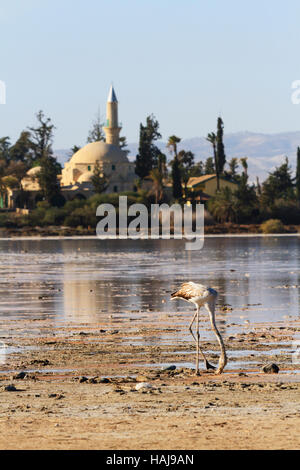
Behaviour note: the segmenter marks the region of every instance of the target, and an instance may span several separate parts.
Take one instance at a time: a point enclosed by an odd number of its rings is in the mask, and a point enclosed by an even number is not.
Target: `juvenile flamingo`
[[[171,294],[171,299],[181,299],[193,303],[196,307],[196,312],[189,326],[189,329],[196,343],[197,350],[196,359],[196,375],[200,375],[199,370],[199,351],[204,359],[205,365],[207,370],[211,369],[215,370],[216,368],[208,362],[200,346],[199,319],[199,311],[202,306],[205,307],[209,314],[211,326],[216,336],[221,349],[221,353],[217,370],[214,372],[221,375],[227,363],[227,358],[224,343],[221,335],[217,328],[215,320],[215,306],[218,293],[214,289],[192,282],[188,282],[182,284],[178,291]],[[195,336],[191,327],[196,319],[196,331],[197,339]]]

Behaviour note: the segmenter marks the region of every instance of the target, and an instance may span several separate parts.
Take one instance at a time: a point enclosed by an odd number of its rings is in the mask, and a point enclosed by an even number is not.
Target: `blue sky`
[[[226,132],[248,131],[269,133],[298,130],[300,122],[300,107],[291,103],[291,83],[300,78],[299,56],[300,32],[300,2],[296,0],[209,0],[12,0],[0,0],[0,80],[5,81],[7,89],[6,105],[0,105],[0,136],[10,135],[13,142],[23,129],[35,123],[34,114],[41,109],[51,118],[56,126],[54,148],[67,148],[85,144],[88,131],[99,107],[101,114],[105,115],[105,102],[112,81],[119,101],[119,114],[124,127],[122,133],[131,142],[138,141],[139,125],[151,112],[158,118],[163,139],[172,134],[187,138],[205,135],[215,129],[218,114],[222,114]]]

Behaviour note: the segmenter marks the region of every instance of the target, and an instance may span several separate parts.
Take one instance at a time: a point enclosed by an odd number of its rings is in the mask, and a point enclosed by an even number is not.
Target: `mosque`
[[[130,162],[127,156],[127,151],[121,150],[119,142],[119,137],[121,129],[118,118],[118,102],[114,88],[111,86],[109,92],[106,109],[106,123],[103,129],[106,137],[105,141],[99,141],[88,144],[73,154],[69,161],[65,163],[62,173],[58,177],[61,188],[61,192],[66,201],[76,198],[88,198],[95,193],[91,180],[96,164],[100,168],[101,174],[106,177],[108,181],[108,185],[105,191],[106,193],[130,191],[134,190],[136,177],[134,163]],[[34,207],[40,198],[40,189],[37,176],[40,170],[39,166],[30,169],[21,181],[22,188],[28,196],[26,205],[29,209]],[[18,202],[18,191],[9,191],[8,195],[7,206],[11,208],[19,207]]]
[[[135,165],[128,160],[126,151],[122,150],[119,145],[119,136],[121,128],[118,119],[118,101],[113,86],[111,86],[108,97],[106,111],[106,123],[104,129],[106,140],[105,142],[101,141],[91,143],[82,148],[74,154],[70,160],[66,163],[61,175],[60,182],[63,193],[83,191],[82,195],[92,190],[91,179],[96,165],[99,165],[103,175],[107,176],[109,184],[106,190],[107,193],[128,191],[133,189],[136,177],[135,172]]]

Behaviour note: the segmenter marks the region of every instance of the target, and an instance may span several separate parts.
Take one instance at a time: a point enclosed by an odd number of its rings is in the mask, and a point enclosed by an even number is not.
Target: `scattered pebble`
[[[150,377],[141,374],[137,376],[136,379],[137,382],[143,382],[143,383],[147,381]]]
[[[36,360],[32,360],[31,363],[32,364],[39,364],[44,366],[49,365],[50,365],[50,363],[48,359],[43,360],[35,359]]]
[[[12,384],[5,386],[4,390],[7,391],[12,392],[17,391],[16,387]]]
[[[164,371],[172,371],[176,370],[176,366],[174,365],[173,365],[166,367],[162,367],[161,370]]]
[[[94,377],[89,379],[88,378],[88,383],[94,384],[98,383],[97,378],[98,377]]]
[[[84,376],[83,376],[79,378],[79,382],[82,383],[89,381],[88,380],[88,378]]]
[[[23,372],[19,372],[19,373],[14,375],[13,378],[14,379],[19,380],[23,380],[26,376],[27,374],[26,373],[22,371]]]
[[[100,379],[99,383],[104,383],[105,384],[110,383],[110,380],[107,378],[104,378]]]
[[[280,370],[277,364],[273,363],[269,364],[268,364],[262,367],[262,371],[267,374],[271,374],[273,373],[277,374],[279,371]]]
[[[137,390],[148,389],[153,389],[153,387],[150,383],[144,382],[140,383],[138,383],[135,387],[136,390],[139,391]]]

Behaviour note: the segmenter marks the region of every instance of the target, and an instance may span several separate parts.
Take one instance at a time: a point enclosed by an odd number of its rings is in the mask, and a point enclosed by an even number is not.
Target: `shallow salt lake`
[[[300,256],[300,240],[299,236],[277,237],[206,237],[203,250],[186,252],[184,240],[137,240],[59,239],[21,239],[0,240],[0,272],[2,280],[0,290],[0,316],[8,318],[39,318],[46,315],[57,320],[94,321],[106,314],[136,317],[153,312],[188,312],[193,310],[193,306],[181,301],[169,301],[170,293],[184,281],[191,280],[212,286],[219,291],[218,305],[229,305],[233,310],[222,314],[222,322],[233,321],[239,324],[250,322],[283,321],[287,318],[299,317]]]
[[[40,239],[0,239],[0,272],[2,279],[0,286],[0,339],[6,346],[3,364],[8,360],[13,369],[14,359],[26,354],[26,348],[35,347],[46,354],[52,346],[40,346],[40,337],[54,337],[55,341],[66,340],[70,343],[95,344],[95,348],[110,344],[122,351],[126,348],[127,360],[131,357],[127,349],[161,347],[161,360],[149,363],[146,352],[132,353],[137,367],[163,367],[171,363],[179,367],[194,367],[194,350],[188,326],[194,311],[193,306],[183,301],[170,301],[170,294],[184,281],[191,280],[209,285],[218,291],[217,322],[228,348],[229,370],[257,370],[263,360],[282,357],[282,364],[291,365],[299,330],[300,243],[299,236],[262,237],[258,236],[210,237],[205,238],[204,249],[197,251],[185,251],[185,241],[176,240],[99,240],[95,238]],[[201,312],[201,340],[208,342],[205,348],[212,355],[211,342],[215,340],[204,308]],[[257,338],[252,350],[239,340],[242,335],[251,335],[259,330],[267,334]],[[111,333],[93,337],[93,329],[100,325]],[[58,372],[57,367],[45,367],[50,372]],[[268,339],[270,326],[275,334]],[[283,337],[275,337],[279,329]],[[26,342],[38,346],[26,346]],[[115,328],[118,334],[113,334]]]

